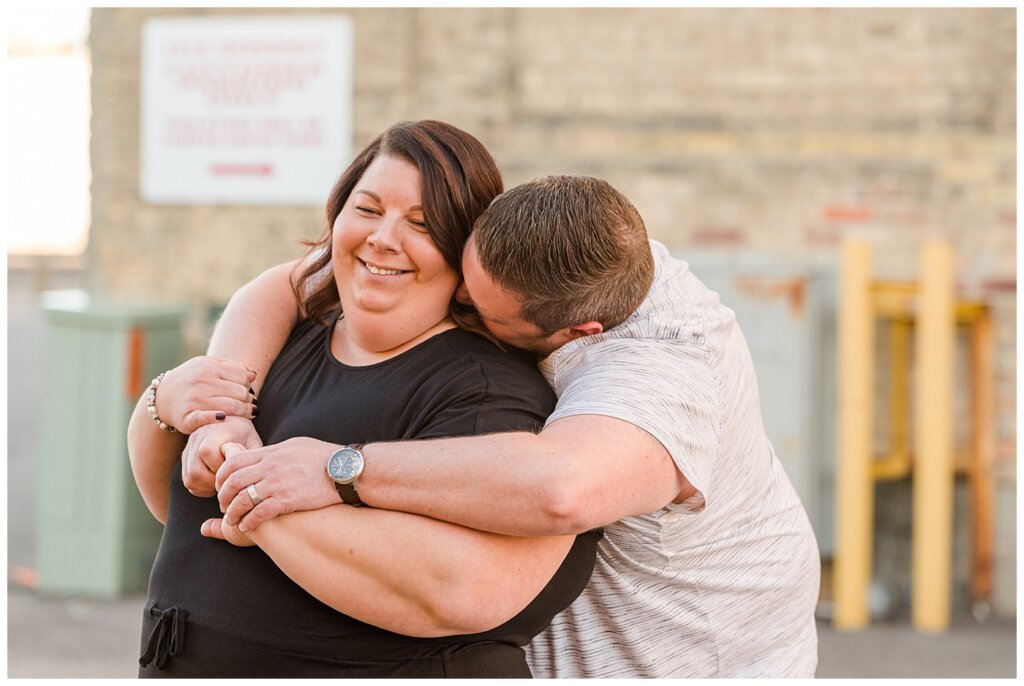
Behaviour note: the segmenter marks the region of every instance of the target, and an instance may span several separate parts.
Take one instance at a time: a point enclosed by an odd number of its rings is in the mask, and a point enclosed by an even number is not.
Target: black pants
[[[487,642],[455,645],[439,648],[431,654],[400,661],[347,660],[327,655],[310,655],[268,649],[187,623],[187,614],[172,608],[164,611],[147,609],[145,613],[140,653],[147,664],[140,666],[139,678],[297,678],[532,678],[522,647],[507,643]]]

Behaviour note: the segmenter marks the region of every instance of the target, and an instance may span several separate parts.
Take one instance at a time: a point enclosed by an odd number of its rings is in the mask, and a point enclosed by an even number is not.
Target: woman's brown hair
[[[398,123],[390,127],[363,149],[335,183],[326,204],[326,226],[319,240],[304,242],[309,248],[306,259],[302,260],[293,287],[303,315],[322,325],[341,307],[331,265],[333,224],[357,183],[376,158],[382,155],[405,160],[417,167],[421,176],[424,219],[427,231],[449,266],[461,277],[461,254],[476,219],[503,190],[503,182],[497,165],[484,146],[473,136],[447,123],[431,120]],[[454,321],[461,327],[490,337],[480,322],[474,309],[457,302],[453,295],[449,308]]]

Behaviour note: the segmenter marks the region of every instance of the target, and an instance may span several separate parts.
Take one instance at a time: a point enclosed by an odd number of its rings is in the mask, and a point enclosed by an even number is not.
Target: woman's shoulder
[[[305,357],[321,348],[325,333],[329,325],[316,322],[307,318],[299,320],[291,330],[277,358],[286,360],[298,357]]]
[[[446,331],[438,337],[438,342],[444,345],[454,356],[463,360],[476,362],[486,371],[522,373],[531,377],[535,376],[544,381],[537,368],[537,358],[531,353],[512,347],[499,348],[496,344],[477,334],[457,328]]]
[[[538,431],[556,404],[554,393],[537,369],[534,357],[516,349],[503,350],[484,338],[461,329],[452,329],[436,336],[422,346],[421,366],[416,373],[421,375],[415,394],[429,408],[430,424],[418,433],[419,438],[512,431]]]

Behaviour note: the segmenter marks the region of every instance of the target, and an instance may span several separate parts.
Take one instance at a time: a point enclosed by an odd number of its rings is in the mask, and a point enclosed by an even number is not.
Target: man
[[[604,181],[582,176],[555,176],[524,184],[497,198],[478,221],[463,258],[464,285],[459,298],[476,306],[486,327],[498,340],[545,355],[539,366],[559,397],[557,407],[540,434],[517,433],[362,446],[363,471],[354,485],[360,500],[368,506],[416,513],[495,533],[527,536],[572,533],[605,527],[593,579],[584,594],[531,645],[530,665],[539,677],[811,677],[817,662],[813,612],[818,593],[819,557],[808,519],[763,430],[753,364],[733,313],[660,244],[648,240],[641,218],[629,201]],[[201,430],[187,453],[188,486],[207,490],[214,469],[226,523],[247,530],[284,511],[321,507],[339,499],[323,466],[333,449],[285,455],[267,448],[243,452],[221,464],[217,446],[203,446]],[[269,321],[265,313],[285,310],[286,290],[276,276],[252,284],[231,302],[235,312],[263,312],[259,319],[228,314],[217,334],[221,342],[238,339],[248,359],[267,360],[278,350],[292,321]],[[256,508],[243,491],[258,482],[262,502]]]

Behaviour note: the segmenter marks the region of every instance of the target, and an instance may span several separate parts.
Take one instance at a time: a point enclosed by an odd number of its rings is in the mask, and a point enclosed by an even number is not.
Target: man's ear
[[[573,340],[581,337],[599,334],[603,332],[603,325],[596,321],[589,321],[568,328],[569,339]]]

